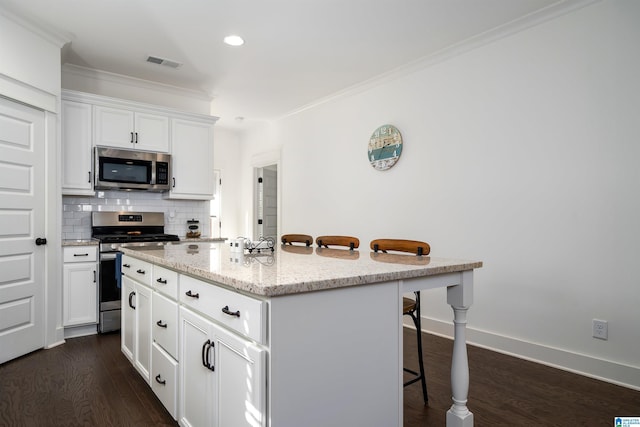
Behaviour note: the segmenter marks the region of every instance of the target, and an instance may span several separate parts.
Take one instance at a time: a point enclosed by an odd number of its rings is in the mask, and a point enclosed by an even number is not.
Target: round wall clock
[[[377,128],[373,133],[370,138],[368,146],[368,157],[371,164],[375,169],[383,171],[392,167],[398,160],[401,154],[403,145],[402,137],[398,129],[391,125],[384,125]]]

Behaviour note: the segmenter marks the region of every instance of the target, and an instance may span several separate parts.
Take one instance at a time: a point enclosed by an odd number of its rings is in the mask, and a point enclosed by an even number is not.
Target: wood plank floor
[[[48,350],[41,350],[4,364],[0,366],[0,426],[172,426],[176,425],[147,385],[120,352],[120,337],[117,333],[71,339],[64,345]],[[613,426],[613,416],[640,416],[640,392],[631,390],[489,351],[469,346],[470,382],[470,409],[474,413],[476,426]],[[449,372],[452,341],[423,333],[429,392],[429,406],[423,406],[419,382],[405,389],[405,427],[424,426],[444,426],[446,413],[451,404]],[[415,331],[405,329],[405,365],[416,368]]]

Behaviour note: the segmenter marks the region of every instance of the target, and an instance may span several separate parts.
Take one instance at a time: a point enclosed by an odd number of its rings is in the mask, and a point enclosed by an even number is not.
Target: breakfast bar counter
[[[252,254],[233,251],[222,242],[183,242],[151,247],[123,247],[124,258],[147,263],[157,270],[177,275],[177,302],[180,307],[180,333],[186,336],[185,327],[193,313],[202,315],[241,336],[247,343],[244,349],[236,349],[234,354],[244,354],[251,372],[251,398],[246,390],[243,400],[232,418],[243,425],[259,425],[272,427],[346,425],[401,426],[403,401],[402,370],[402,296],[407,292],[447,287],[447,303],[453,307],[455,339],[451,369],[453,404],[447,414],[447,426],[473,426],[473,415],[466,406],[469,380],[465,335],[466,313],[472,303],[473,270],[482,266],[481,262],[440,258],[294,246],[282,246]],[[193,424],[186,388],[192,375],[181,367],[177,419],[182,424]],[[194,360],[209,369],[222,356],[208,337]],[[187,352],[181,349],[176,364],[185,366]],[[218,413],[233,406],[219,404]],[[211,417],[222,418],[213,407]],[[128,297],[123,286],[123,308]],[[215,293],[216,298],[206,296],[209,290]],[[186,345],[183,338],[179,338],[180,347]],[[246,355],[256,353],[255,359]]]

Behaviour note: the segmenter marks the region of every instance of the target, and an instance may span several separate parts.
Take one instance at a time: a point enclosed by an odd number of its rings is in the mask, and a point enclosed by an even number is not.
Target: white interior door
[[[0,97],[0,364],[44,346],[44,318],[45,246],[38,246],[35,242],[37,238],[44,238],[45,226],[45,181],[45,112]]]

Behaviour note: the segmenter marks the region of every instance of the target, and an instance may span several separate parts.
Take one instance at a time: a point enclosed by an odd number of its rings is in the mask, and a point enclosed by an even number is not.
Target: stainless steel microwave
[[[94,157],[95,161],[95,175],[94,190],[143,190],[155,192],[169,191],[170,187],[169,182],[171,174],[171,158],[170,154],[119,149],[106,147],[95,147]]]

